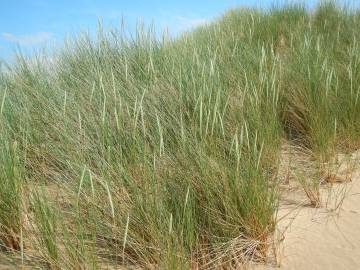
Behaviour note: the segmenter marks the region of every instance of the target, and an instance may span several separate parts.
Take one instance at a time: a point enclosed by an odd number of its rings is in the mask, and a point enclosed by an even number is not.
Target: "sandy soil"
[[[344,201],[339,213],[329,211],[322,209],[302,208],[293,221],[288,225],[289,221],[283,221],[281,226],[289,226],[282,244],[280,255],[280,261],[281,269],[354,269],[360,269],[360,178],[350,187],[350,191]]]
[[[297,270],[303,269],[314,270],[318,269],[355,270],[360,269],[360,170],[357,166],[352,172],[350,183],[335,183],[331,188],[322,188],[321,193],[324,204],[322,208],[314,208],[307,205],[304,202],[297,205],[293,203],[283,203],[278,214],[280,218],[278,236],[280,243],[277,256],[277,266],[262,266],[261,269]],[[360,152],[352,154],[351,159],[354,164],[359,164],[360,156]],[[340,168],[340,172],[337,176],[340,180],[345,177],[340,173],[347,170]],[[299,201],[300,197],[292,194],[292,202]],[[347,162],[343,167],[349,165]]]

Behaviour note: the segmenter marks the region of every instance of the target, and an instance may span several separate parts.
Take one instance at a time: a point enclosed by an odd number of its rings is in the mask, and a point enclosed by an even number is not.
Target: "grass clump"
[[[22,167],[19,161],[18,155],[17,142],[10,143],[9,139],[5,137],[5,133],[2,133],[0,139],[1,146],[0,155],[0,169],[2,173],[0,175],[0,244],[2,249],[13,251],[20,251],[21,247],[22,214],[21,207],[22,209],[22,181],[23,183]]]
[[[3,236],[18,235],[21,228],[21,180],[31,187],[29,199],[24,199],[31,207],[23,209],[32,224],[26,232],[25,241],[37,232],[37,242],[47,266],[54,269],[101,268],[105,265],[171,269],[237,267],[249,258],[263,260],[268,252],[268,239],[274,232],[278,202],[278,175],[282,142],[286,140],[307,150],[321,168],[339,149],[348,151],[359,147],[360,117],[358,100],[359,90],[359,35],[356,30],[360,23],[358,11],[347,11],[331,4],[321,4],[312,14],[298,4],[266,11],[241,9],[230,11],[217,21],[174,39],[164,36],[158,39],[151,29],[147,32],[140,26],[136,35],[130,38],[120,30],[103,31],[100,26],[96,40],[84,32],[54,53],[51,59],[42,55],[29,59],[19,55],[17,63],[0,76],[0,96],[4,97],[1,107],[1,137],[4,143],[1,154],[5,175],[1,175],[1,203],[0,220]],[[315,179],[304,191],[311,190],[310,199],[316,207],[319,182]],[[10,142],[18,143],[16,150]],[[31,246],[23,251],[29,254]]]
[[[50,266],[58,264],[59,254],[57,240],[57,226],[56,213],[52,207],[47,203],[47,198],[35,191],[33,193],[33,197],[31,201],[34,212],[34,222],[36,225],[36,233],[39,237],[39,247],[40,252],[45,252],[43,256]]]

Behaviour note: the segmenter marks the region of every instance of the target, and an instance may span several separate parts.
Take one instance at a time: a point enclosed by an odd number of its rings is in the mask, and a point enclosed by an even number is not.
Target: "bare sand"
[[[357,165],[351,176],[351,182],[347,183],[337,183],[332,185],[331,188],[322,188],[321,193],[323,200],[323,206],[320,208],[311,207],[305,203],[300,203],[297,205],[294,203],[283,203],[278,213],[279,220],[278,231],[277,235],[280,242],[276,255],[277,265],[272,264],[267,266],[255,267],[257,269],[304,270],[315,270],[320,269],[333,270],[356,270],[360,269],[360,170]],[[359,164],[360,152],[351,155],[352,160],[355,164]],[[298,201],[298,203],[300,198],[293,194],[291,196],[293,202]],[[343,176],[340,169],[339,180]]]
[[[284,236],[284,240],[280,247],[279,262],[282,269],[349,269],[360,269],[360,177],[359,181],[355,181],[347,195],[339,212],[335,212],[324,209],[305,208],[300,210],[296,216],[291,222],[289,219],[281,222],[280,226],[289,226]]]

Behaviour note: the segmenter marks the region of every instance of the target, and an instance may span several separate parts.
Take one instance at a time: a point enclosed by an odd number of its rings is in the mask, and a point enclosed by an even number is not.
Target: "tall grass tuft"
[[[39,253],[43,253],[43,257],[50,267],[56,269],[58,264],[59,256],[59,248],[58,243],[57,228],[58,224],[56,210],[47,202],[48,200],[43,193],[41,193],[38,191],[34,191],[32,194],[31,204],[34,214],[35,233],[36,233],[39,244]]]
[[[21,236],[20,238],[22,227],[22,184],[23,180],[22,167],[19,161],[18,155],[17,142],[11,143],[9,139],[5,137],[5,134],[1,134],[0,140],[1,144],[0,155],[0,168],[1,172],[0,177],[0,242],[2,247],[9,250],[20,251],[21,247]]]

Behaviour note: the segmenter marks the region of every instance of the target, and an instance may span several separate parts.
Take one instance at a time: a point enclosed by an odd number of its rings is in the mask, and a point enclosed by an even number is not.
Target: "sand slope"
[[[352,181],[348,184],[335,184],[330,191],[328,190],[322,191],[324,197],[331,197],[327,206],[319,209],[303,206],[298,207],[290,206],[283,206],[278,213],[281,220],[279,223],[279,232],[284,236],[280,246],[278,257],[279,268],[284,270],[293,269],[306,269],[310,270],[323,269],[327,270],[332,269],[356,270],[360,269],[360,169],[355,169],[352,174]],[[356,163],[358,163],[359,153],[352,155]]]

